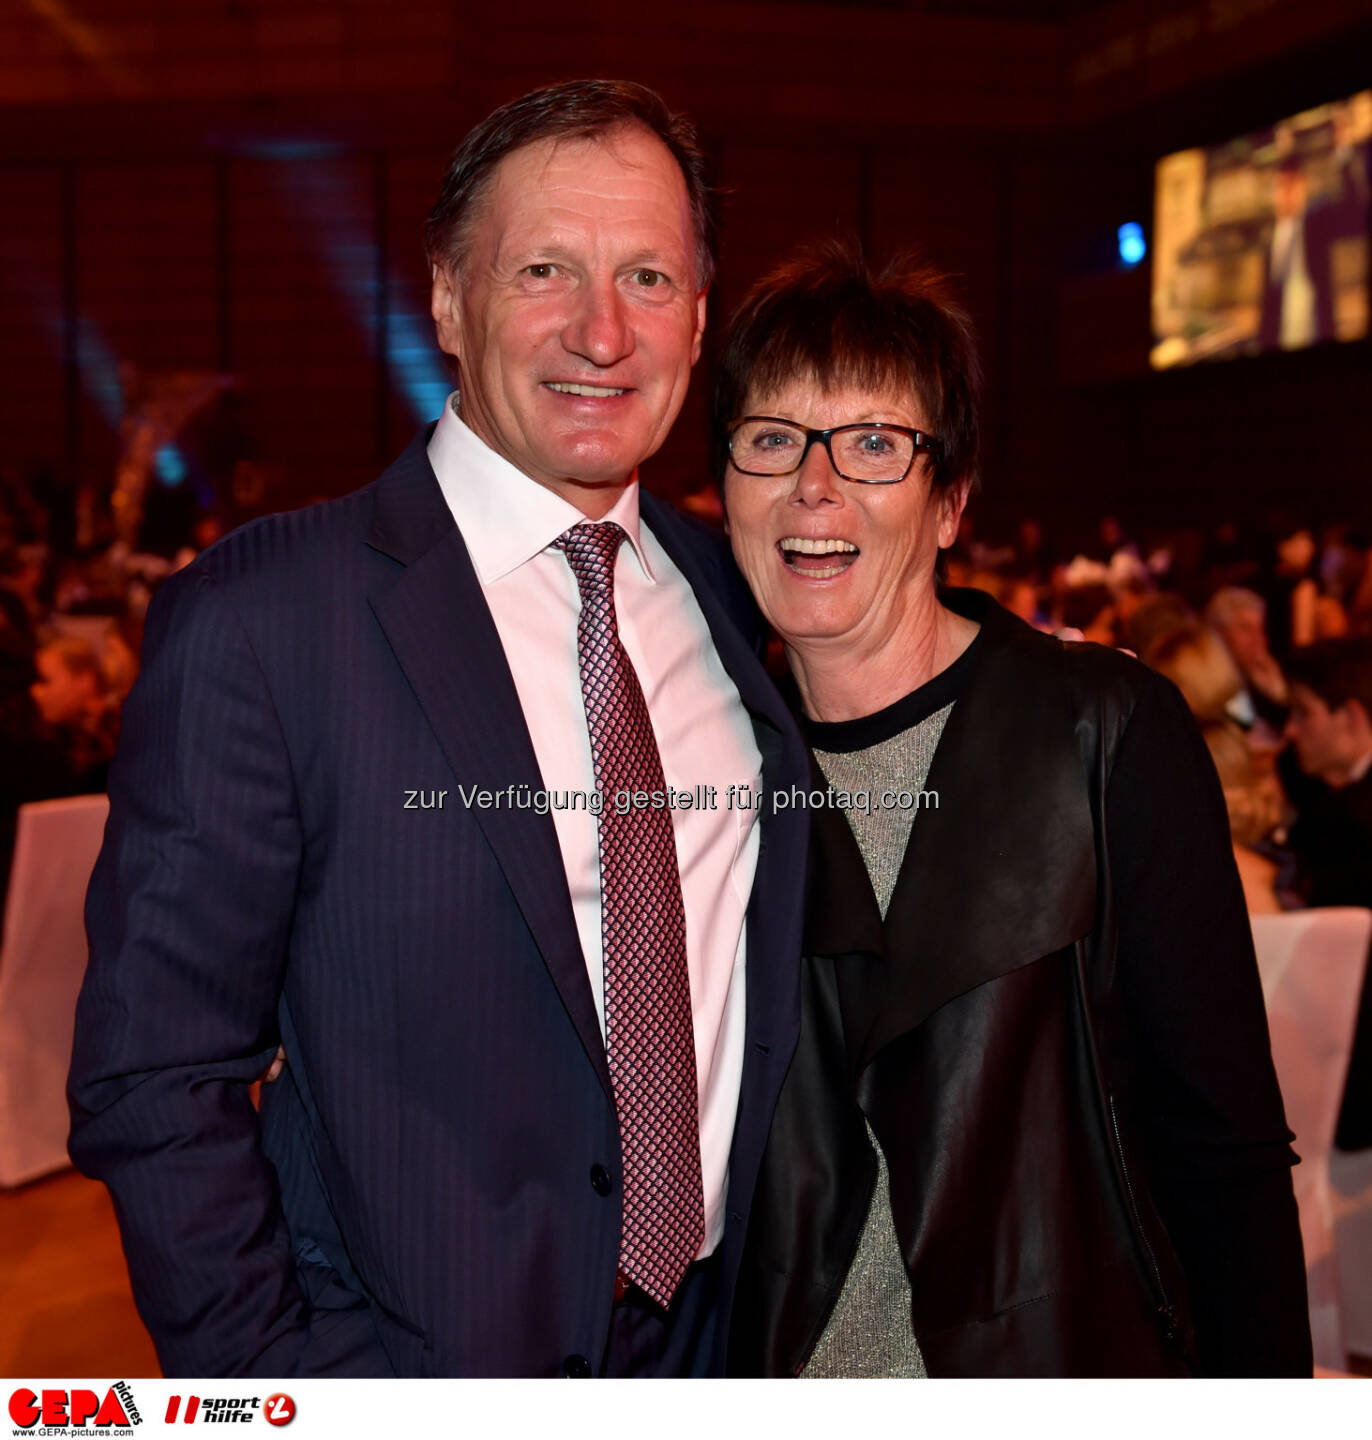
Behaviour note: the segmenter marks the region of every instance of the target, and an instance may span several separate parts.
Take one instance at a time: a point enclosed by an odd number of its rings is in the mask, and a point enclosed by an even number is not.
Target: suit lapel
[[[427,460],[426,447],[431,427],[416,438],[392,468],[377,482],[375,509],[368,544],[405,566],[394,581],[372,595],[370,604],[459,784],[498,791],[510,785],[541,789],[543,783],[511,672],[469,555]],[[611,1088],[605,1054],[552,817],[529,809],[468,809],[485,834],[590,1059],[608,1094]]]
[[[688,523],[653,496],[640,489],[640,512],[667,554],[689,582],[708,625],[717,652],[749,712],[780,732],[793,731],[794,722],[776,687],[722,597],[733,589],[739,609],[753,606],[741,579],[732,570],[732,563],[708,554],[711,544],[693,535]]]
[[[808,826],[807,811],[798,807],[777,808],[771,797],[805,782],[808,762],[805,748],[791,714],[722,597],[735,595],[739,611],[748,614],[752,601],[725,553],[695,540],[688,525],[651,497],[641,494],[642,512],[659,541],[693,588],[718,653],[749,714],[762,760],[763,782],[758,861],[748,906],[744,1061],[730,1162],[725,1250],[726,1277],[737,1263],[767,1134],[799,1032],[802,905]],[[721,1325],[717,1339],[720,1364],[727,1344],[727,1325]]]

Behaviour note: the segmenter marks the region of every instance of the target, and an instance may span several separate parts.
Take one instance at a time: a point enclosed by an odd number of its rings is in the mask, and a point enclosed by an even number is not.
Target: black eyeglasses
[[[728,450],[734,467],[744,474],[772,477],[794,473],[802,466],[812,444],[822,443],[835,472],[842,478],[859,483],[888,484],[904,480],[921,452],[936,458],[942,452],[939,440],[925,432],[882,422],[838,426],[823,430],[811,429],[778,417],[746,416],[729,426]]]

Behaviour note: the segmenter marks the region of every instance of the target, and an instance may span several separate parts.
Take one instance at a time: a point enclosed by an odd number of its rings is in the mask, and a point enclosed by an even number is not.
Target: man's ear
[[[709,291],[708,285],[696,295],[696,313],[694,334],[691,353],[691,365],[695,365],[699,359],[702,351],[702,344],[707,315],[707,303]]]
[[[1342,706],[1338,707],[1339,711],[1346,712],[1350,730],[1356,735],[1365,736],[1372,734],[1372,720],[1367,709],[1360,700],[1350,697]]]
[[[453,266],[437,262],[432,268],[431,313],[435,326],[437,343],[443,352],[460,359],[462,333],[460,291],[457,274]]]

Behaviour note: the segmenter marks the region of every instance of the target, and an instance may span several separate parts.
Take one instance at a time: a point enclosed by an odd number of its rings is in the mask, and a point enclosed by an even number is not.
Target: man
[[[109,761],[115,747],[117,718],[99,656],[88,642],[72,636],[56,636],[39,647],[34,660],[36,675],[29,692],[40,716],[65,753],[75,787],[84,792],[100,792],[106,788]]]
[[[1298,797],[1299,812],[1289,837],[1298,861],[1302,893],[1311,906],[1372,906],[1372,639],[1349,637],[1320,643],[1295,652],[1287,666],[1292,710],[1285,730],[1302,773],[1313,782]],[[1372,1147],[1372,977],[1364,985],[1335,1143],[1344,1150]]]
[[[93,958],[79,1008],[72,1081],[74,1159],[113,1190],[137,1300],[169,1373],[551,1375],[716,1373],[760,1152],[795,1036],[803,818],[766,802],[806,773],[800,739],[735,620],[747,602],[719,547],[637,490],[637,465],[661,445],[681,405],[700,345],[712,259],[709,208],[693,133],[650,90],[581,81],[525,95],[478,125],[455,154],[427,229],[438,337],[458,365],[460,394],[377,482],[344,499],[244,527],[201,556],[158,595],[111,785],[112,819],[87,906]],[[286,1073],[264,1092],[260,1127],[247,1093],[281,1040]]]
[[[1285,730],[1302,773],[1320,783],[1304,801],[1290,838],[1306,873],[1306,897],[1311,905],[1372,905],[1372,640],[1350,637],[1322,642],[1294,653],[1287,667],[1292,709]]]
[[[1273,226],[1267,248],[1259,320],[1259,338],[1263,349],[1293,349],[1352,336],[1340,322],[1335,248],[1342,247],[1353,264],[1366,252],[1366,229],[1368,221],[1368,180],[1364,145],[1352,143],[1352,131],[1340,112],[1334,125],[1335,146],[1327,161],[1327,188],[1313,192],[1302,153],[1293,148],[1279,159],[1273,181]]]
[[[1231,717],[1247,731],[1260,720],[1280,734],[1288,715],[1286,681],[1269,647],[1266,629],[1266,603],[1256,592],[1240,586],[1225,586],[1212,596],[1204,611],[1205,622],[1219,633],[1240,671],[1245,686],[1228,706]]]

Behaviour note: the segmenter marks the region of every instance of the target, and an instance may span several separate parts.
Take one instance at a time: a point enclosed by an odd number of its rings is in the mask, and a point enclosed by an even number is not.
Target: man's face
[[[1274,194],[1274,209],[1277,216],[1283,219],[1297,216],[1305,209],[1306,195],[1306,188],[1303,174],[1297,169],[1278,171]]]
[[[1222,637],[1241,670],[1248,673],[1261,666],[1269,654],[1263,613],[1255,608],[1237,610],[1228,618],[1221,628]]]
[[[481,439],[525,473],[595,518],[609,510],[641,461],[659,449],[680,409],[701,346],[706,291],[697,288],[694,232],[685,181],[672,155],[656,137],[639,128],[627,128],[602,138],[540,141],[507,155],[495,169],[471,225],[466,253],[458,268],[437,267],[431,304],[441,347],[459,360],[462,418]]]
[[[1337,786],[1345,782],[1348,772],[1362,757],[1362,748],[1359,742],[1359,710],[1351,701],[1333,710],[1305,684],[1293,683],[1290,690],[1290,712],[1284,733],[1294,746],[1299,766],[1305,773]]]
[[[75,725],[81,721],[95,697],[95,687],[91,675],[74,673],[59,657],[47,649],[39,649],[34,662],[38,677],[30,686],[31,696],[43,720],[50,725]]]

